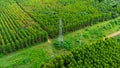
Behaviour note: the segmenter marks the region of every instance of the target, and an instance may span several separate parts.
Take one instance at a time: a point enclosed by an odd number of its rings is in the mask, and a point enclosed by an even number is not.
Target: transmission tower
[[[59,34],[58,39],[60,47],[61,46],[63,42],[63,38],[62,29],[62,19],[60,19],[59,22]]]

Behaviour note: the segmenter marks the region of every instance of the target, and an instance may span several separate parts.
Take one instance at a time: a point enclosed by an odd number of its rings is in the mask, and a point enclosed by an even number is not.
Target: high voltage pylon
[[[59,34],[58,39],[60,47],[61,46],[63,42],[63,38],[62,29],[62,19],[60,19],[59,22]]]

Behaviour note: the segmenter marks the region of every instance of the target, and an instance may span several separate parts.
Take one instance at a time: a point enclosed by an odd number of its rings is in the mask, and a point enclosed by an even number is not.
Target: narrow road
[[[107,36],[107,38],[114,37],[118,35],[120,35],[120,31],[116,32]]]

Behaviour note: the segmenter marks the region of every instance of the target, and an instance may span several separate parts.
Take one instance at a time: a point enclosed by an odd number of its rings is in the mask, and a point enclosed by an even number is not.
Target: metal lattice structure
[[[60,19],[59,22],[59,34],[58,39],[60,47],[61,46],[63,42],[63,38],[62,29],[62,19]]]

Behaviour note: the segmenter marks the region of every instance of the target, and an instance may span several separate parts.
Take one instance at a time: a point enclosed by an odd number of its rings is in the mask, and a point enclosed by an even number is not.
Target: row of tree
[[[53,38],[54,37],[58,35],[59,27],[59,19],[62,18],[63,22],[63,32],[65,33],[69,32],[74,31],[81,28],[92,25],[98,22],[105,21],[119,16],[120,14],[120,2],[119,4],[115,4],[111,5],[112,1],[111,1],[106,4],[106,1],[102,0],[97,1],[91,0],[84,0],[86,1],[80,0],[74,0],[76,1],[68,0],[58,0],[54,2],[52,2],[52,0],[48,2],[45,1],[39,2],[39,0],[33,1],[35,0],[31,0],[32,2],[32,3],[29,1],[21,0],[19,1],[17,0],[24,8],[26,10],[32,15],[35,20],[37,20],[38,23],[43,25],[45,25],[40,27],[44,28],[47,31],[49,36]],[[29,6],[33,6],[33,8],[29,9],[28,10]]]
[[[34,22],[31,17],[30,17],[24,12],[20,9],[14,0],[10,0],[6,2],[5,0],[3,4],[3,0],[1,4],[1,0],[0,3],[1,5],[0,6],[2,10],[0,10],[0,14],[1,12],[0,17],[0,55],[1,53],[5,54],[16,51],[23,48],[33,45],[37,43],[38,43],[42,42],[47,41],[48,34],[40,27],[40,25]],[[4,5],[5,3],[6,7],[4,6],[2,6],[2,5],[2,4]]]
[[[70,52],[66,53],[56,57],[48,62],[42,65],[41,68],[83,68],[83,67],[87,68],[91,67],[89,68],[99,68],[99,67],[103,68],[103,67],[107,68],[111,67],[114,68],[118,68],[120,67],[119,63],[120,65],[120,51],[119,53],[120,48],[120,44],[118,43],[113,39],[106,39],[104,40],[99,40],[94,43],[93,44],[82,47],[79,47],[74,49]]]

